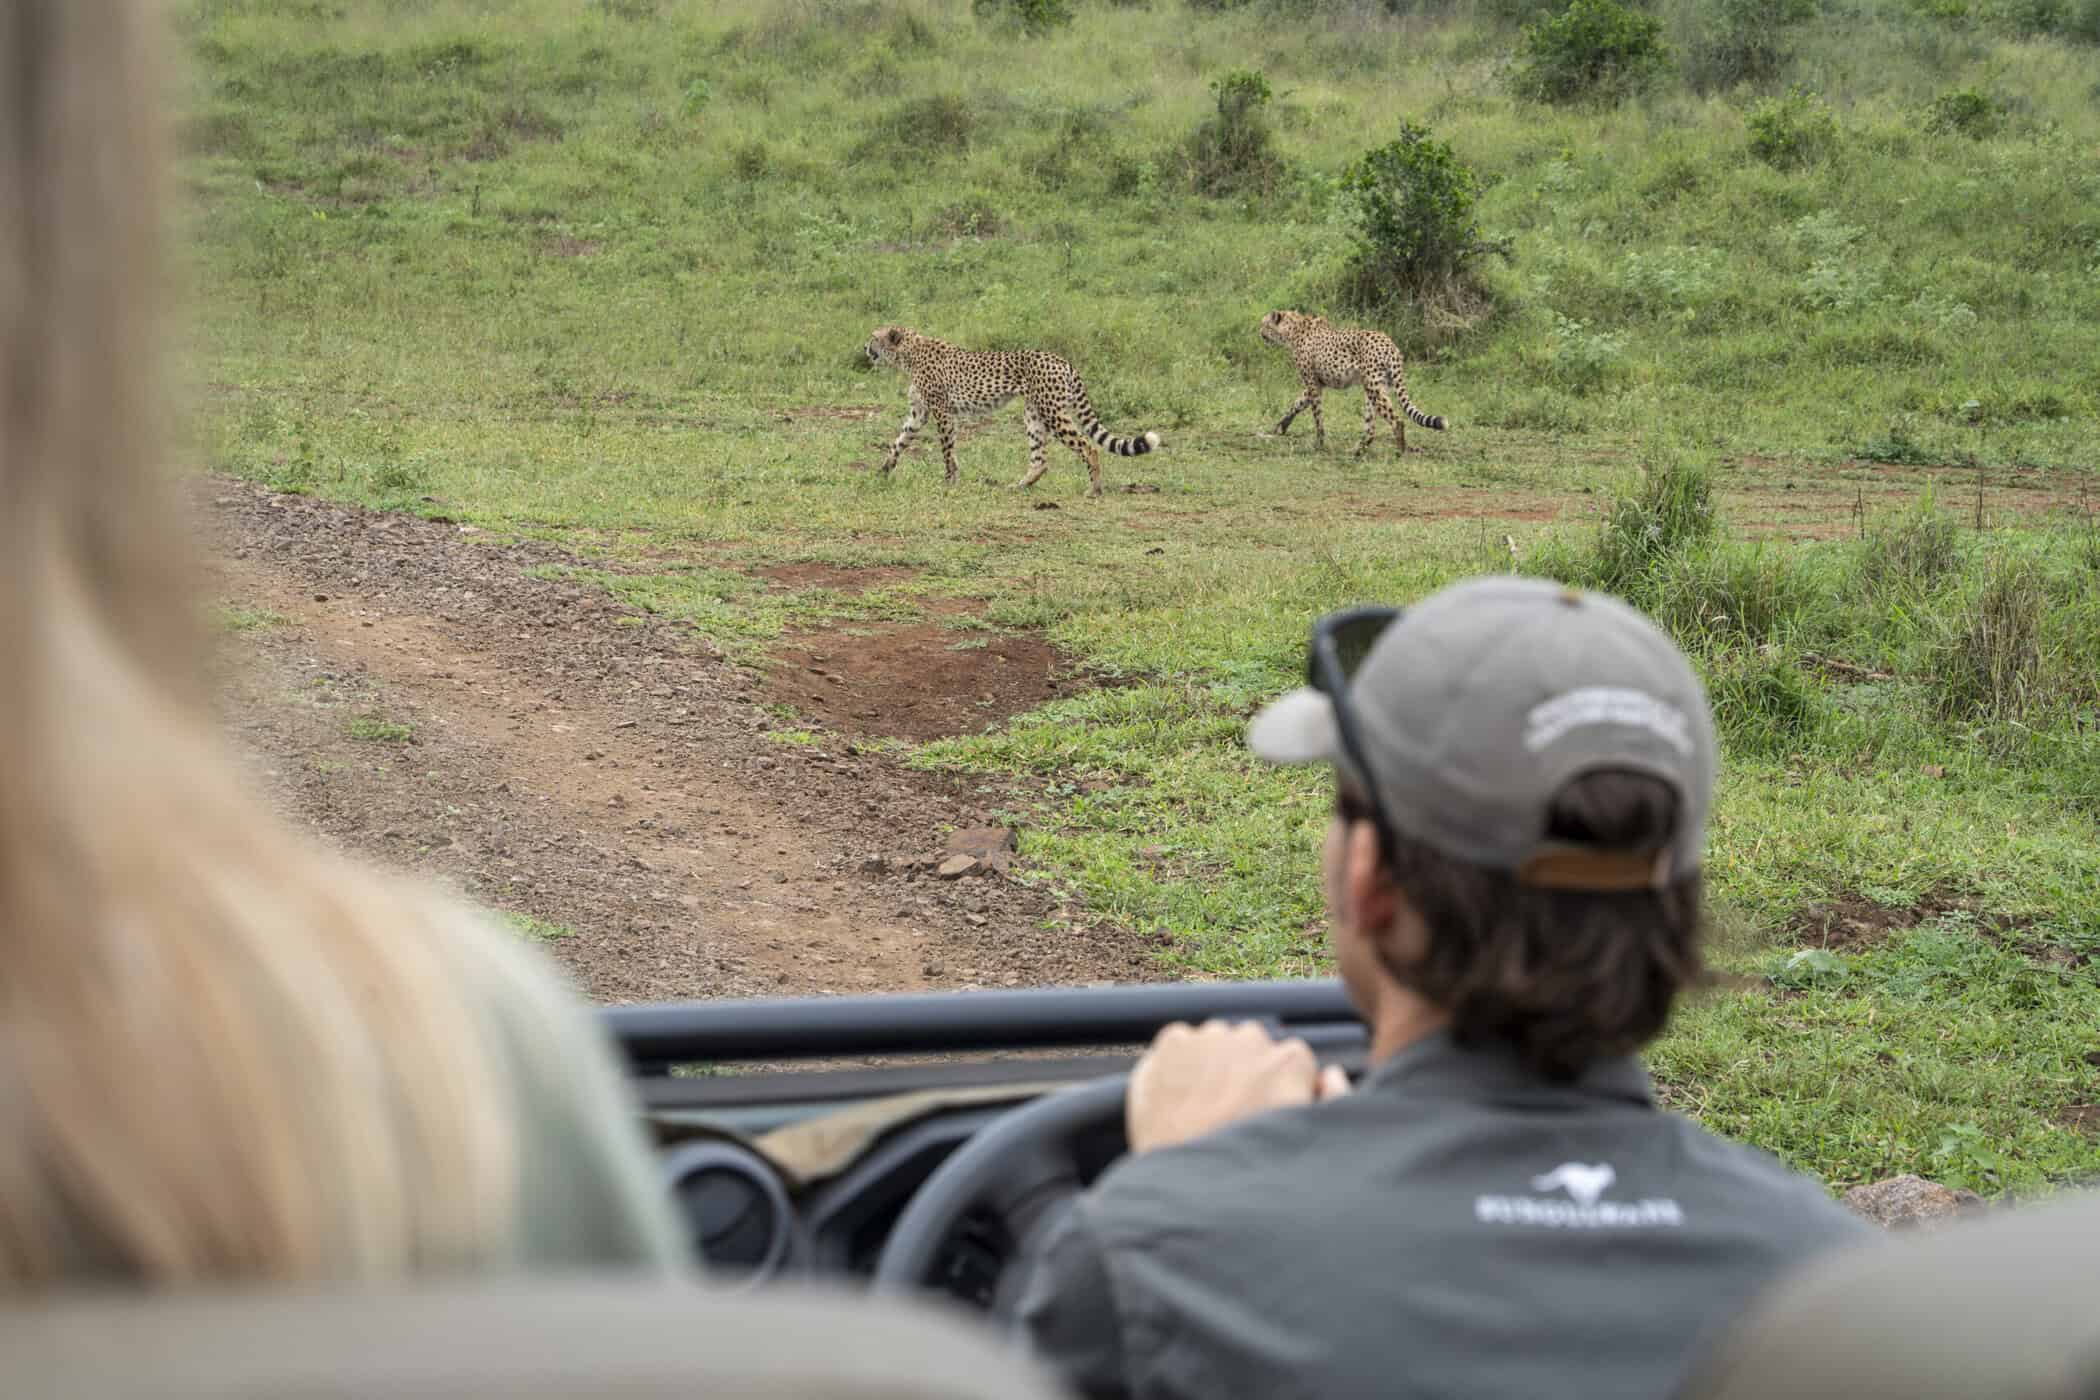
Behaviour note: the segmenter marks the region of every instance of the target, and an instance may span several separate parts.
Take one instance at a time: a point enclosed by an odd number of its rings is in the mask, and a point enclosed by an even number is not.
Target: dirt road
[[[634,611],[593,587],[527,573],[566,556],[536,543],[501,545],[455,524],[360,511],[210,477],[193,490],[214,562],[213,591],[231,621],[220,652],[224,720],[263,788],[291,815],[346,849],[433,877],[488,905],[525,916],[590,996],[606,1001],[1081,983],[1157,976],[1139,939],[1086,924],[1044,891],[998,873],[945,881],[918,865],[943,853],[948,831],[982,824],[1000,795],[911,770],[830,730],[817,747],[778,743],[763,703],[781,683],[723,661],[691,629]],[[877,723],[886,697],[852,694],[852,677],[828,673],[826,683],[846,686],[827,707]],[[789,666],[825,651],[820,637],[783,648]],[[902,722],[924,728],[925,705],[900,711]],[[921,629],[900,629],[900,642],[922,646]]]

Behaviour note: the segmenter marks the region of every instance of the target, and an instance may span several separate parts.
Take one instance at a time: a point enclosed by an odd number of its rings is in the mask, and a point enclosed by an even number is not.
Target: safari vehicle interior
[[[943,1295],[979,1312],[1005,1316],[1020,1280],[1014,1262],[1058,1209],[1124,1153],[1123,1093],[1136,1050],[1172,1021],[1251,1020],[1307,1041],[1323,1061],[1357,1073],[1367,1047],[1365,1032],[1337,979],[1226,984],[1195,983],[613,1007],[600,1013],[625,1052],[661,1154],[664,1177],[712,1277],[753,1286],[788,1280],[844,1282]]]

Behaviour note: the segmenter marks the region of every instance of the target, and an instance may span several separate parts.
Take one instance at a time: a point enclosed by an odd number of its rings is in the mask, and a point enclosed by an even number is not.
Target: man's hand
[[[1163,1028],[1131,1074],[1127,1097],[1126,1130],[1129,1149],[1135,1153],[1182,1143],[1259,1112],[1332,1098],[1348,1092],[1348,1078],[1338,1066],[1321,1071],[1310,1048],[1302,1039],[1275,1041],[1261,1025],[1213,1020],[1196,1029],[1180,1022]]]

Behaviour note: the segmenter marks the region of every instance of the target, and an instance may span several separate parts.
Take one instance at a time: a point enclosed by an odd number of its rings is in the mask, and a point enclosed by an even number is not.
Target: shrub
[[[1772,83],[1792,63],[1793,53],[1787,41],[1788,31],[1816,15],[1816,0],[1719,0],[1713,5],[1696,8],[1697,33],[1687,46],[1686,75],[1695,90],[1703,92],[1750,83]]]
[[[1215,113],[1200,124],[1187,143],[1185,158],[1191,187],[1198,193],[1219,198],[1250,191],[1269,192],[1282,179],[1287,166],[1272,148],[1272,133],[1263,110],[1273,99],[1269,84],[1259,71],[1234,68],[1210,84],[1216,105]]]
[[[1031,34],[1040,34],[1070,23],[1074,16],[1072,0],[973,0],[973,13],[982,18],[1001,18],[1015,20],[1023,30]]]
[[[1552,338],[1551,362],[1556,378],[1577,394],[1588,394],[1601,388],[1620,372],[1625,335],[1615,332],[1589,329],[1586,322],[1556,315]]]
[[[1822,161],[1837,148],[1839,133],[1835,115],[1820,95],[1797,86],[1784,97],[1763,99],[1752,108],[1745,121],[1750,133],[1749,147],[1753,155],[1776,169],[1796,169]]]
[[[1507,256],[1507,245],[1482,237],[1474,212],[1481,184],[1472,169],[1457,159],[1449,143],[1433,138],[1427,128],[1403,119],[1398,140],[1365,153],[1343,173],[1342,192],[1353,208],[1355,250],[1343,295],[1354,304],[1371,308],[1386,303],[1396,290],[1416,295],[1447,290],[1482,256],[1492,252]]]
[[[864,157],[887,145],[917,154],[940,148],[959,151],[967,148],[980,128],[980,117],[969,101],[956,93],[931,93],[899,103],[876,121],[870,135],[860,143],[855,154]]]
[[[1980,140],[1993,135],[2002,129],[2011,104],[2000,95],[1973,87],[1949,90],[1943,93],[1932,102],[1926,114],[1925,129],[1932,134],[1953,134]]]
[[[1647,86],[1669,65],[1659,20],[1611,0],[1573,0],[1563,13],[1525,26],[1513,82],[1520,95],[1544,102],[1616,101]]]

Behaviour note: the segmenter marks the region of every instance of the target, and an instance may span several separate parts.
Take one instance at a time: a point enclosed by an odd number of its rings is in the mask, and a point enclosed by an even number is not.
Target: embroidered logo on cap
[[[1694,751],[1689,720],[1682,710],[1645,692],[1620,687],[1589,687],[1565,693],[1534,707],[1528,714],[1523,743],[1531,753],[1546,748],[1574,729],[1602,725],[1636,728],[1655,734],[1687,757]]]

